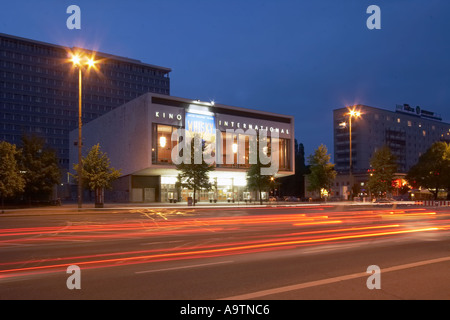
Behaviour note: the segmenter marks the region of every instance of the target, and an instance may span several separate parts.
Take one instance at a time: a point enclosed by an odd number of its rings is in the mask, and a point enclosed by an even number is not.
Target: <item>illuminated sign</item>
[[[203,140],[210,142],[214,140],[216,131],[215,120],[215,116],[201,114],[191,113],[187,112],[185,116],[185,129],[191,133],[191,135],[197,134],[201,135]]]
[[[182,115],[180,114],[174,115],[174,113],[169,113],[157,111],[155,113],[155,118],[172,119],[177,118],[175,119],[181,121],[182,119]]]
[[[403,105],[396,105],[396,111],[402,113],[419,116],[419,117],[432,119],[435,120],[442,121],[442,119],[441,115],[437,114],[434,112],[429,111],[421,109],[421,108],[422,107],[418,106],[415,108],[409,106],[411,105],[405,104]]]

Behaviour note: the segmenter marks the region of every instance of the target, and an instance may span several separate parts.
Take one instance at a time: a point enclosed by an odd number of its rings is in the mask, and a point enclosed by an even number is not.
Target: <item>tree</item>
[[[4,141],[0,141],[0,193],[2,209],[2,213],[4,210],[4,198],[13,196],[18,193],[24,191],[25,181],[20,171],[17,161],[17,158],[19,154],[19,150],[16,150],[16,146]]]
[[[59,183],[61,174],[58,163],[55,151],[45,146],[45,142],[43,138],[34,135],[30,136],[23,135],[22,138],[22,146],[19,161],[19,166],[25,180],[24,194],[30,203],[32,199],[44,200],[48,200],[54,186]]]
[[[377,196],[385,196],[393,191],[393,183],[397,169],[397,165],[396,158],[392,153],[388,146],[384,146],[375,152],[374,153],[370,161],[370,164],[372,168],[371,174],[368,181],[368,185],[371,192]]]
[[[113,181],[120,177],[120,171],[110,166],[110,160],[106,154],[100,150],[100,145],[98,144],[91,147],[86,157],[82,157],[82,180],[85,188],[95,192],[95,207],[103,207],[103,189],[111,189]],[[78,174],[78,164],[74,164],[73,168]],[[78,180],[78,177],[75,173],[74,177]]]
[[[322,193],[323,190],[330,191],[332,182],[333,182],[336,176],[336,172],[334,169],[334,164],[330,163],[331,156],[328,153],[327,147],[322,144],[315,150],[313,154],[308,157],[309,168],[310,170],[310,174],[308,174],[308,180],[309,182],[308,191]]]
[[[260,203],[261,205],[263,201],[262,196],[262,192],[270,189],[272,180],[271,181],[272,176],[268,175],[262,175],[260,170],[268,165],[262,165],[258,156],[256,164],[252,164],[247,172],[246,178],[247,180],[247,186],[250,190],[258,192],[259,196]]]
[[[417,188],[419,187],[426,188],[433,193],[435,199],[437,199],[439,190],[442,189],[447,189],[447,197],[449,200],[450,192],[450,146],[444,142],[435,142],[426,152],[419,157],[418,163],[411,168],[407,174],[406,178],[413,187]]]
[[[267,191],[273,186],[275,186],[275,182],[273,176],[271,175],[262,174],[264,168],[270,168],[271,163],[263,164],[262,165],[260,151],[261,151],[260,144],[262,142],[267,142],[267,137],[264,137],[264,134],[258,135],[255,137],[256,141],[256,163],[250,165],[246,175],[247,185],[249,190],[258,192],[260,204],[262,205],[263,201],[262,196],[262,191]],[[266,157],[271,157],[272,151],[270,146],[267,146]]]
[[[195,206],[196,194],[197,190],[205,189],[210,190],[212,186],[209,177],[209,172],[215,170],[214,165],[207,164],[202,155],[200,163],[196,163],[195,155],[203,154],[205,150],[206,146],[200,135],[197,134],[192,137],[190,142],[185,144],[190,150],[190,161],[182,161],[180,164],[176,165],[177,170],[180,171],[178,178],[179,184],[181,187],[185,187],[193,191],[193,203]],[[183,157],[187,160],[189,158]]]

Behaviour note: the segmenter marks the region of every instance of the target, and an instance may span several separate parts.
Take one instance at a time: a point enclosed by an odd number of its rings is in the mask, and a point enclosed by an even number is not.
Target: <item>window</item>
[[[173,130],[174,132],[178,128],[171,126],[165,125],[155,124],[153,133],[152,156],[152,162],[155,164],[172,164],[172,160],[171,153],[172,155],[172,150],[177,144],[177,142],[171,140]]]
[[[222,164],[219,166],[226,167],[237,167],[238,161],[237,155],[239,151],[238,136],[237,134],[233,134],[228,132],[221,132],[222,141],[219,147],[220,152],[221,150],[222,158]],[[233,153],[233,155],[228,155],[229,153]],[[229,145],[231,142],[231,146]]]
[[[290,169],[290,152],[289,154],[290,148],[290,140],[281,138],[279,140],[279,166],[280,170],[286,170]]]

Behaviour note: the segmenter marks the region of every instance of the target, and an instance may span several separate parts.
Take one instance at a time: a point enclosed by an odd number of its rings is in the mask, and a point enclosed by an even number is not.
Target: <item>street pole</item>
[[[80,65],[78,66],[79,72],[79,100],[78,121],[78,208],[82,208],[82,76],[81,67]]]
[[[353,200],[353,185],[352,166],[352,116],[350,113],[349,118],[349,147],[350,151],[349,158],[349,171],[350,189],[350,199]]]

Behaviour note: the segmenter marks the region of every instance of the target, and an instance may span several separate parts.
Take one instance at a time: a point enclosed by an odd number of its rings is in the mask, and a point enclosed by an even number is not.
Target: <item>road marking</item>
[[[233,263],[235,261],[222,261],[220,262],[208,263],[202,264],[190,265],[178,267],[169,268],[161,269],[157,269],[142,271],[135,272],[135,274],[151,273],[155,272],[159,272],[175,270],[200,267],[229,263]]]
[[[174,240],[172,241],[166,241],[150,242],[142,243],[139,245],[147,245],[162,244],[175,243],[179,242],[183,242],[186,240]]]
[[[270,295],[282,293],[290,291],[303,289],[348,280],[364,277],[369,277],[368,273],[363,272],[352,274],[313,281],[270,289],[253,292],[229,297],[220,299],[221,300],[243,300],[259,298]],[[450,256],[445,257],[434,259],[421,261],[412,263],[395,266],[386,268],[381,268],[381,272],[384,273],[401,270],[442,262],[450,261]]]

